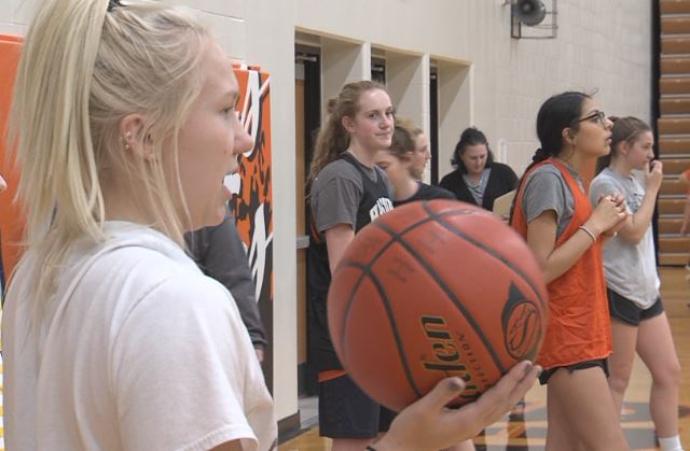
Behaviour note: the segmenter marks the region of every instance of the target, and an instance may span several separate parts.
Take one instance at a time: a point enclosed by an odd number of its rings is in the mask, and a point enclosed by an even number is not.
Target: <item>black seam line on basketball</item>
[[[394,336],[399,356],[408,382],[415,393],[419,398],[423,395],[415,383],[405,354],[403,350],[401,337],[393,313],[389,298],[383,286],[371,269],[366,265],[354,262],[347,262],[345,266],[357,268],[361,270],[364,276],[368,277],[374,284],[378,292],[387,314],[392,331]],[[343,335],[347,333],[347,328],[343,328]],[[343,343],[347,337],[343,336]]]
[[[538,289],[524,271],[520,268],[514,265],[497,250],[480,242],[443,220],[445,215],[440,215],[429,209],[426,201],[423,206],[429,216],[437,220],[438,223],[452,233],[473,245],[485,251],[490,255],[499,260],[523,279],[536,295],[543,308],[547,308],[547,302],[542,298]]]
[[[351,307],[356,291],[364,278],[364,274],[360,274],[356,282],[355,283],[345,306],[344,313],[341,323],[341,330],[345,330],[345,325],[349,317]],[[369,271],[371,270],[371,265],[375,264],[378,259],[396,242],[394,241],[390,241],[379,250],[369,261],[366,266]],[[410,231],[426,223],[431,222],[434,218],[427,217],[409,226],[400,232],[400,237],[406,234]],[[458,210],[450,210],[452,211],[443,212],[438,215],[442,216],[448,216],[459,213]],[[372,225],[377,226],[377,222],[373,222]]]
[[[425,259],[402,239],[402,235],[389,228],[387,224],[377,223],[377,225],[391,235],[392,239],[404,247],[422,266],[444,292],[446,295],[461,312],[465,317],[477,336],[478,336],[491,356],[496,366],[501,374],[505,374],[507,371],[502,364],[491,343],[484,336],[479,325],[474,318],[462,304],[453,291],[447,286],[445,282]]]
[[[360,274],[356,282],[355,283],[345,306],[344,313],[341,323],[341,330],[343,330],[349,316],[350,310],[356,291],[364,278],[364,274]],[[369,261],[366,266],[369,271],[371,270],[371,265],[375,264],[378,259],[396,242],[390,241],[383,246]],[[433,220],[433,218],[428,218],[428,217],[409,226],[401,232],[402,236],[413,229]],[[375,221],[372,225],[376,225]]]

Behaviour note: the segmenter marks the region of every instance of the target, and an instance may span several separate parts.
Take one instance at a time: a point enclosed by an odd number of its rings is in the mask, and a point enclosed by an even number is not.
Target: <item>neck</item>
[[[632,169],[623,159],[619,158],[612,158],[609,168],[613,171],[619,175],[626,177],[631,174]]]
[[[483,172],[484,171],[477,173],[471,173],[467,172],[466,174],[471,180],[476,181],[480,180]]]
[[[111,178],[103,177],[103,194],[105,209],[105,219],[109,221],[124,221],[156,228],[156,224],[161,225],[157,220],[151,209],[144,200],[146,197],[141,195],[143,188],[140,190],[124,183],[120,183]],[[118,180],[128,180],[123,177]]]
[[[413,196],[417,192],[419,188],[418,184],[416,180],[410,178],[401,183],[397,184],[394,188],[395,192],[395,200],[400,201],[405,200]]]
[[[357,143],[356,142],[352,142],[349,148],[349,152],[353,154],[358,161],[362,164],[370,168],[373,168],[375,164],[375,157],[376,151],[370,151],[364,148]]]
[[[598,157],[594,156],[583,155],[581,152],[576,152],[572,149],[568,150],[564,150],[556,159],[572,167],[580,176],[584,177],[593,175],[595,170]]]

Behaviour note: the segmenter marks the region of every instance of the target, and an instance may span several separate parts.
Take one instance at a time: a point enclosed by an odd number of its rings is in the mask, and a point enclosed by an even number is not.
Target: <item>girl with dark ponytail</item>
[[[614,120],[610,154],[600,159],[601,171],[591,184],[590,199],[594,202],[605,195],[618,194],[623,195],[629,215],[617,234],[604,245],[604,261],[609,307],[612,324],[613,354],[609,359],[610,375],[608,381],[616,408],[616,412],[620,412],[636,352],[648,368],[652,376],[650,410],[662,451],[682,451],[678,430],[678,400],[681,369],[668,322],[660,296],[660,281],[658,276],[651,223],[658,194],[663,177],[662,161],[653,161],[654,136],[650,127],[643,121],[634,117],[626,117]],[[642,171],[642,180],[633,173],[634,169]]]
[[[610,328],[601,255],[601,245],[604,236],[613,234],[627,216],[621,196],[605,196],[593,207],[588,199],[582,177],[588,168],[593,167],[597,158],[608,153],[611,134],[611,123],[589,95],[578,92],[566,92],[549,98],[541,107],[537,117],[537,134],[541,144],[519,185],[511,220],[512,226],[523,235],[543,268],[549,294],[549,324],[537,362],[545,368],[539,380],[547,385],[548,413],[547,450],[585,449],[607,451],[627,449],[607,385],[607,359],[611,352]]]

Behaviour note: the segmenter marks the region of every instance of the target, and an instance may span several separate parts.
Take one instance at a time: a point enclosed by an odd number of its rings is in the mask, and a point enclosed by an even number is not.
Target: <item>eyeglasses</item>
[[[573,121],[573,125],[586,121],[589,121],[593,122],[598,123],[603,126],[606,126],[606,120],[607,116],[604,112],[599,110],[595,110],[590,114],[582,118],[576,119],[578,120]]]

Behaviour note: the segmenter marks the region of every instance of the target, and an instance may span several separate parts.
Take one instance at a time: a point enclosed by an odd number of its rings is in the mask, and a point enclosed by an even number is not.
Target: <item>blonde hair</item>
[[[396,117],[396,123],[394,129],[390,148],[388,150],[390,154],[401,160],[406,160],[410,159],[410,155],[415,149],[415,140],[416,136],[413,134],[414,124],[406,120],[401,120]]]
[[[103,223],[106,215],[105,189],[110,182],[120,183],[132,192],[132,202],[155,218],[153,226],[179,243],[183,243],[183,219],[175,205],[184,205],[177,167],[177,135],[193,102],[199,94],[202,85],[197,69],[208,33],[188,13],[152,2],[118,4],[109,11],[109,0],[45,0],[28,32],[20,62],[12,107],[10,139],[17,149],[16,158],[21,172],[18,195],[27,217],[25,244],[35,251],[39,265],[30,276],[39,281],[38,294],[44,294],[53,285],[55,273],[73,242],[83,236],[95,242],[104,241]],[[140,114],[143,119],[141,136],[134,137],[151,149],[152,159],[136,158],[127,152],[119,130],[120,120],[132,113]],[[167,181],[163,167],[164,153],[166,162],[172,160],[177,180]],[[129,180],[117,180],[116,175],[128,174]]]
[[[407,118],[396,117],[396,126],[399,125],[405,129],[410,135],[414,140],[420,135],[424,133],[424,131],[412,121]]]
[[[335,160],[348,149],[350,142],[350,136],[341,123],[344,117],[354,117],[359,110],[359,100],[362,94],[371,90],[380,90],[387,92],[384,86],[374,81],[365,80],[346,84],[333,103],[333,98],[328,102],[329,112],[325,125],[320,130],[316,140],[314,156],[311,165],[309,177],[310,183],[326,165]]]

